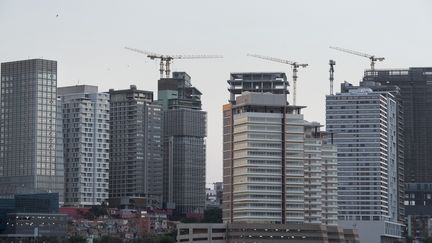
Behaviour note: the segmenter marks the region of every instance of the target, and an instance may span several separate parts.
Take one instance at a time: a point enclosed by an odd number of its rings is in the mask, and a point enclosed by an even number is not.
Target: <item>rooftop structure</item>
[[[236,97],[246,91],[251,92],[255,92],[277,94],[284,94],[285,98],[289,92],[288,89],[289,84],[287,80],[286,74],[281,72],[273,73],[268,73],[249,72],[245,73],[230,73],[230,79],[227,81],[229,85],[228,91],[230,92],[230,96],[229,103],[235,103]]]

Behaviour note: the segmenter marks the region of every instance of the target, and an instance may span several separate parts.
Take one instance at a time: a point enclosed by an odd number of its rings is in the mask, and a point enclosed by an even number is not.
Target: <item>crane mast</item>
[[[308,66],[308,64],[300,64],[296,62],[293,62],[288,60],[277,58],[266,56],[255,54],[246,54],[249,56],[258,58],[275,62],[277,62],[290,65],[292,66],[293,76],[292,75],[293,81],[293,104],[295,107],[296,103],[296,94],[297,88],[298,68],[300,67],[304,68]]]
[[[374,55],[372,55],[351,50],[338,47],[329,46],[331,47],[329,48],[336,50],[351,54],[359,56],[369,58],[371,62],[370,66],[372,71],[375,69],[375,62],[378,61],[383,61],[386,59],[383,57],[377,57]]]
[[[219,55],[165,55],[159,54],[152,52],[140,50],[135,48],[125,47],[125,49],[145,55],[152,60],[156,59],[160,59],[159,70],[161,79],[164,78],[164,72],[165,74],[165,78],[170,78],[171,70],[170,66],[171,66],[173,60],[176,59],[193,59],[214,58],[223,58],[223,56]]]
[[[336,65],[336,62],[333,60],[329,60],[330,70],[329,69],[330,78],[329,76],[330,84],[330,95],[333,95],[333,89],[334,73],[334,65]]]

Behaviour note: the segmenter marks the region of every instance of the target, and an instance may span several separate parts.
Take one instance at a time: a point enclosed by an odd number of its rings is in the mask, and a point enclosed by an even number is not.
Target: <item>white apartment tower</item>
[[[321,124],[314,122],[309,123],[305,123],[304,130],[304,175],[305,181],[304,186],[305,218],[305,222],[310,223],[319,223],[331,225],[337,225],[337,151],[335,146],[331,142],[331,135],[320,131]]]
[[[99,205],[108,198],[109,148],[109,94],[105,93],[98,93],[98,86],[81,85],[77,86],[63,87],[58,88],[58,95],[62,106],[63,120],[64,147],[65,169],[65,205],[79,207],[86,206]]]
[[[342,93],[326,96],[326,119],[327,131],[334,134],[333,141],[337,146],[338,190],[339,222],[340,226],[355,227],[359,230],[360,241],[373,243],[384,242],[393,242],[401,236],[401,225],[399,221],[399,192],[401,180],[399,170],[400,160],[402,151],[398,145],[400,138],[399,126],[401,123],[397,99],[393,91],[387,91],[382,87],[355,87],[345,82],[342,86]]]

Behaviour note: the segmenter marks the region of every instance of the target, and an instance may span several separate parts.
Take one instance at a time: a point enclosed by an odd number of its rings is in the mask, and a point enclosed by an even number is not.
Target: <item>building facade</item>
[[[56,234],[56,232],[50,232],[46,231],[51,227],[48,225],[43,225],[49,222],[56,222],[55,218],[58,216],[59,210],[59,193],[33,193],[31,194],[17,194],[12,197],[14,198],[4,198],[0,199],[0,234],[3,237],[8,237],[7,234],[11,237],[25,237],[20,234],[30,234],[29,236],[33,235],[35,228],[45,229],[44,234],[40,235],[47,235]],[[66,221],[63,221],[64,225],[61,227],[66,227]],[[63,219],[66,220],[66,215],[62,215]],[[24,228],[28,232],[23,232]]]
[[[320,131],[319,123],[308,123],[300,112],[303,107],[287,105],[287,83],[285,73],[233,73],[228,81],[231,94],[230,103],[223,106],[223,140],[224,144],[223,151],[223,189],[223,218],[225,222],[270,223],[311,223],[336,224],[337,207],[336,202],[336,148],[328,142],[326,134]],[[255,87],[254,92],[249,92],[251,87]],[[241,91],[244,86],[246,91]]]
[[[14,197],[15,207],[12,212],[27,213],[47,213],[45,214],[54,213],[59,213],[59,193],[37,193],[35,194],[16,194]]]
[[[110,205],[124,208],[134,206],[138,201],[141,207],[149,206],[160,207],[162,202],[162,152],[161,148],[162,142],[162,107],[153,100],[153,92],[148,91],[138,90],[133,84],[130,89],[124,90],[110,90],[110,137],[111,145],[110,149],[109,190]]]
[[[82,85],[78,86],[62,87],[58,89],[58,94],[60,101],[63,121],[63,125],[65,170],[65,205],[78,207],[98,205],[108,199],[109,167],[109,94],[105,93],[98,93],[98,88],[95,86]]]
[[[421,215],[426,216],[432,218],[432,183],[406,183],[405,190],[405,198],[404,202],[406,215],[421,216]]]
[[[337,151],[335,145],[332,144],[331,137],[333,135],[319,130],[323,126],[316,122],[305,123],[304,130],[304,174],[305,182],[304,180],[305,222],[310,223],[332,225],[337,225],[337,220],[338,209],[337,202]]]
[[[58,192],[60,197],[60,203],[63,202],[64,183],[63,148],[59,142],[62,138],[59,126],[59,116],[57,104],[57,61],[38,59],[1,63],[1,102],[0,107],[1,111],[0,122],[0,194],[9,195],[20,193],[49,192]]]
[[[359,243],[358,234],[356,230],[350,229],[344,229],[340,227],[315,224],[261,224],[239,223],[199,224],[186,224],[182,223],[177,225],[177,242],[203,243],[207,242],[222,243],[234,243],[241,242],[248,243],[263,242],[261,243],[287,242],[298,243],[296,242],[311,243]]]
[[[58,237],[59,240],[65,237],[67,232],[68,220],[67,215],[62,214],[58,214],[32,213],[11,213],[7,215],[6,224],[7,225],[2,237],[7,238],[29,239],[37,237]]]
[[[193,212],[198,213],[202,213],[205,207],[206,193],[205,194],[206,142],[205,144],[206,133],[207,113],[201,109],[201,93],[196,87],[192,86],[190,76],[184,72],[173,72],[173,78],[160,79],[158,83],[158,101],[163,107],[164,113],[163,132],[164,195],[164,202],[166,207],[174,209],[177,214],[185,214]]]
[[[403,114],[405,170],[405,182],[416,183],[432,183],[432,177],[432,151],[431,147],[432,141],[432,98],[432,68],[413,67],[408,69],[399,69],[365,70],[363,81],[372,81],[386,85],[392,85],[400,87],[400,94],[403,106]]]
[[[398,101],[393,92],[379,89],[374,91],[372,86],[354,87],[346,82],[342,86],[342,93],[326,96],[326,127],[327,132],[333,133],[333,140],[337,147],[338,202],[339,212],[338,217],[340,225],[349,227],[356,226],[359,232],[361,242],[391,242],[401,237],[401,197],[400,192],[403,181],[398,167],[404,163],[400,161],[402,152],[399,143],[401,117],[398,110]]]

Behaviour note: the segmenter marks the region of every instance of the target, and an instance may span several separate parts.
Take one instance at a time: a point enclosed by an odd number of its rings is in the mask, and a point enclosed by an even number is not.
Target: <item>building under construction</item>
[[[175,213],[179,215],[185,215],[189,213],[202,213],[205,207],[206,143],[207,129],[206,125],[207,121],[207,113],[201,109],[201,92],[191,84],[191,77],[185,72],[174,72],[172,78],[163,78],[158,81],[158,102],[162,104],[163,116],[163,136],[162,140],[163,154],[163,171],[164,203],[167,208],[171,209],[175,209]]]
[[[235,104],[236,96],[242,94],[242,92],[254,92],[278,94],[282,94],[286,95],[289,94],[288,88],[289,84],[285,73],[277,72],[271,73],[251,72],[246,73],[231,73],[230,78],[227,82],[228,82],[229,86],[228,90],[230,93],[230,98],[229,102]]]

